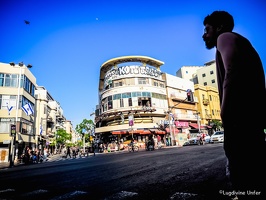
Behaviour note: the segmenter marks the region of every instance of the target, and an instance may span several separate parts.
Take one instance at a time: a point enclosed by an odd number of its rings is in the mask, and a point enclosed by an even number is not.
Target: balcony
[[[209,105],[209,100],[207,99],[203,99],[203,104],[205,105]]]
[[[207,120],[210,119],[212,119],[212,115],[210,114],[206,114],[205,117]]]
[[[186,97],[179,95],[172,93],[174,94],[170,94],[170,98],[173,100],[177,100],[176,101],[180,100],[184,100]]]

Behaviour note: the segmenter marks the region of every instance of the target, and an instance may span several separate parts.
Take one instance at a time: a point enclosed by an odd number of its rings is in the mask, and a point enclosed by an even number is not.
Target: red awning
[[[144,131],[140,133],[139,134],[143,135],[150,134],[152,133],[148,130],[142,130]]]
[[[191,123],[188,125],[195,129],[198,129],[198,124],[194,123]],[[201,125],[200,128],[202,129],[206,129],[204,128],[206,127]]]
[[[125,131],[112,131],[112,134],[115,135],[123,134],[127,134],[127,132]]]
[[[155,128],[156,129],[149,129],[152,133],[159,134],[165,134],[165,131],[160,130]]]

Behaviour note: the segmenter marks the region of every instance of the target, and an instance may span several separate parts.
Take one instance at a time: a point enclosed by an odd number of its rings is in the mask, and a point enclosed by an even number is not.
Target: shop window
[[[132,106],[132,98],[128,98],[128,105],[131,106]]]

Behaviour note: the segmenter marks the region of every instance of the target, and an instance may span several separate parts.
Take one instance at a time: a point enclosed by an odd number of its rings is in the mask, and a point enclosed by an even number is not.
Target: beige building
[[[189,102],[186,100],[187,94],[187,89],[194,91],[194,86],[192,81],[183,79],[161,72],[161,67],[164,63],[163,62],[147,56],[122,56],[107,61],[100,67],[99,94],[99,104],[95,112],[95,121],[96,125],[95,132],[96,137],[104,142],[108,142],[108,140],[114,138],[115,141],[126,140],[133,137],[140,142],[145,142],[149,134],[160,135],[169,145],[174,145],[179,142],[178,134],[187,134],[190,129],[190,123],[197,123],[197,115],[196,102]]]
[[[200,114],[201,120],[201,124],[211,125],[210,124],[210,122],[213,120],[221,120],[220,115],[220,105],[218,92],[217,88],[210,86],[203,86],[199,84],[197,84],[194,86],[195,90],[195,96],[199,97],[198,98],[198,111]]]
[[[210,120],[221,120],[220,115],[220,107],[218,89],[217,90],[216,66],[215,61],[211,61],[202,66],[184,66],[179,69],[176,73],[177,76],[194,82],[194,87],[195,91],[194,95],[198,98],[198,111],[200,118],[200,124],[210,125]]]
[[[6,162],[10,161],[9,155],[13,155],[12,161],[13,159],[20,157],[27,145],[33,149],[39,149],[48,148],[50,143],[54,140],[56,131],[59,128],[67,129],[70,133],[72,132],[71,123],[64,124],[65,118],[63,114],[63,110],[58,102],[54,100],[47,90],[43,87],[37,85],[35,76],[31,72],[29,69],[31,65],[26,66],[22,63],[14,64],[16,63],[0,63],[0,153],[1,157],[0,162]],[[28,112],[29,116],[21,109],[28,103],[32,109],[32,113]],[[16,125],[16,137],[11,137],[11,125]]]

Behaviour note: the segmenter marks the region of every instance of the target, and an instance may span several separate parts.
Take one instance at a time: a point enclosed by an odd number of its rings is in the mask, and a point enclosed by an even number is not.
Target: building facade
[[[35,101],[35,95],[36,79],[30,71],[27,66],[22,63],[16,64],[12,63],[8,64],[4,63],[0,63],[0,109],[0,136],[1,162],[7,162],[9,159],[9,155],[10,151],[16,151],[16,155],[21,154],[23,149],[26,145],[31,146],[35,146],[37,142],[35,137],[34,130],[34,117],[23,112],[22,107],[29,103],[34,109]],[[11,125],[16,125],[16,131],[15,138],[11,137]],[[10,148],[10,146],[14,146],[15,144],[16,148]]]
[[[197,109],[195,100],[190,102],[187,99],[187,89],[194,91],[194,87],[193,82],[183,79],[161,72],[160,67],[164,64],[163,62],[147,56],[122,56],[107,61],[100,67],[99,94],[99,104],[96,108],[95,115],[95,134],[97,138],[105,143],[111,138],[115,141],[122,141],[127,140],[133,137],[139,142],[145,142],[149,134],[158,135],[169,145],[175,145],[180,143],[177,133],[186,135],[190,128],[190,123],[197,123],[197,119],[196,115]]]
[[[211,61],[202,66],[184,66],[179,69],[176,73],[178,77],[193,81],[195,91],[194,95],[198,98],[198,109],[200,124],[209,126],[212,120],[216,120],[221,121],[220,114],[220,104],[218,90],[217,88],[216,67],[215,61]]]
[[[27,66],[22,63],[17,64],[13,63],[0,63],[0,153],[1,157],[0,162],[7,162],[20,157],[24,152],[26,146],[43,151],[45,148],[49,148],[50,144],[55,141],[56,131],[60,128],[67,130],[71,135],[73,131],[71,122],[64,123],[66,119],[63,114],[63,110],[59,103],[53,99],[53,98],[45,88],[37,85],[35,76],[29,71],[30,65]],[[30,104],[32,109],[32,113],[28,115],[22,109],[26,104]],[[16,133],[11,137],[11,125],[16,125]],[[11,154],[13,158],[10,157]]]

